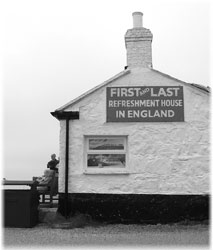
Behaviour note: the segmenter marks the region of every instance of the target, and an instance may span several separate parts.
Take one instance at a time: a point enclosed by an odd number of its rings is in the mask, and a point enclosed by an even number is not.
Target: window
[[[126,137],[122,136],[95,136],[93,137],[86,137],[86,159],[87,169],[108,168],[125,168],[126,166]]]

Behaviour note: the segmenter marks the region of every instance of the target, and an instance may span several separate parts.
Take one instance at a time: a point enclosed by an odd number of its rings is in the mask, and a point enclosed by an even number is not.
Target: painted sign
[[[138,86],[134,87],[107,87],[107,122],[184,122],[184,109],[183,90],[183,86],[153,86],[141,87]]]

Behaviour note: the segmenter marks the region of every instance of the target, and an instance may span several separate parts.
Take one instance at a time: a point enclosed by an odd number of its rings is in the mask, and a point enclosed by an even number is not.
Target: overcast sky
[[[3,117],[3,164],[4,168],[3,177],[10,179],[30,179],[34,176],[42,175],[51,153],[59,154],[59,122],[49,114],[56,109],[90,89],[110,78],[123,70],[126,63],[126,52],[124,40],[124,36],[127,29],[132,28],[132,12],[137,11],[143,12],[143,26],[151,30],[153,37],[152,47],[153,51],[153,68],[170,75],[183,81],[211,86],[210,81],[210,1],[184,1],[118,0],[48,1],[44,0],[29,1],[16,1],[6,0],[2,5],[1,21],[3,29]]]

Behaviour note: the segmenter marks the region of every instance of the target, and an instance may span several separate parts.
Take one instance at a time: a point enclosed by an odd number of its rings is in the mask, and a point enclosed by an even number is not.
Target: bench
[[[40,203],[42,204],[46,204],[49,203],[51,208],[53,205],[53,200],[58,200],[58,174],[54,173],[56,172],[54,171],[51,182],[48,184],[38,184],[37,187],[47,187],[47,189],[43,190],[38,189],[39,196],[40,194],[42,198]],[[35,179],[39,177],[33,177],[33,180],[37,180]],[[55,198],[53,197],[56,196]]]

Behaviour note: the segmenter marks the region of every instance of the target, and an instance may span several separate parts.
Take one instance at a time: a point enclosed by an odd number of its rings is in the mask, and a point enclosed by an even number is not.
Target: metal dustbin
[[[10,227],[29,228],[34,227],[38,222],[38,215],[39,195],[37,189],[36,190],[37,182],[35,181],[13,181],[5,180],[2,185],[26,185],[31,187],[28,190],[24,189],[9,189],[5,187],[3,191],[4,209],[4,227]]]

